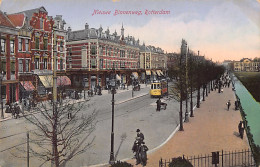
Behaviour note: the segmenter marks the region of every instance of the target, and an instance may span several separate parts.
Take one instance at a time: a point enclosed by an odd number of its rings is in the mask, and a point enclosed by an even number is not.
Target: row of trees
[[[169,68],[168,72],[168,76],[174,79],[174,84],[170,88],[170,92],[176,100],[180,102],[180,110],[179,114],[180,120],[180,131],[184,130],[182,122],[183,118],[183,102],[187,103],[186,104],[185,120],[189,119],[188,118],[188,101],[190,98],[190,116],[192,117],[194,116],[193,111],[193,102],[192,97],[196,97],[195,93],[197,96],[196,105],[198,109],[200,106],[200,98],[201,90],[202,88],[203,102],[205,99],[205,95],[207,96],[208,94],[213,88],[218,78],[223,74],[225,70],[223,66],[218,65],[210,60],[207,59],[203,56],[199,56],[199,50],[197,54],[189,49],[186,41],[182,39],[181,52],[175,58],[174,64]]]

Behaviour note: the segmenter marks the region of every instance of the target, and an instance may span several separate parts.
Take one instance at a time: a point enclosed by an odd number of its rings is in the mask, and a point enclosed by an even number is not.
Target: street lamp
[[[2,82],[4,75],[4,71],[2,71],[0,77],[0,94],[1,98],[0,96],[1,104],[1,118],[4,119],[3,105],[2,92]]]
[[[134,77],[132,73],[131,77],[132,81],[132,97],[134,97]]]
[[[109,164],[113,164],[115,163],[114,150],[114,101],[115,103],[114,96],[115,92],[116,94],[115,89],[115,83],[116,85],[115,76],[115,70],[113,65],[111,84],[112,88],[112,122],[111,137],[111,148],[110,157]]]

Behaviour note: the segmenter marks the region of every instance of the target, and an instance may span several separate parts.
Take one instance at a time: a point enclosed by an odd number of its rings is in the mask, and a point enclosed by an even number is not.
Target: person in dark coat
[[[228,112],[231,105],[230,99],[227,103],[227,104]]]
[[[243,139],[244,129],[244,125],[243,121],[240,121],[240,122],[238,126],[239,132],[241,139]]]
[[[157,107],[156,111],[160,111],[161,106],[161,102],[160,98],[155,102],[157,103]]]
[[[136,133],[137,131],[137,136],[133,146],[132,149],[133,152],[135,152],[135,156],[134,156],[137,160],[138,156],[137,158],[138,151],[140,147],[142,142],[143,142],[144,138],[143,132],[142,134],[139,128],[138,130],[137,128]]]

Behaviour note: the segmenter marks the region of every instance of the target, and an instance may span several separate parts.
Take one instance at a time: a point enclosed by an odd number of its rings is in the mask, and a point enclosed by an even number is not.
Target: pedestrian
[[[72,114],[70,109],[68,112],[68,119],[72,119]]]
[[[156,111],[160,111],[161,106],[161,102],[160,98],[155,102],[157,103],[157,107]]]
[[[238,126],[239,132],[239,136],[240,134],[241,139],[243,139],[244,129],[244,122],[242,121],[241,120]]]
[[[227,106],[228,112],[231,105],[230,99],[226,104]]]
[[[235,110],[238,110],[238,101],[236,99],[235,104]]]
[[[140,129],[137,129],[136,132],[137,132],[137,136],[133,146],[132,149],[132,150],[135,154],[134,157],[135,157],[137,161],[139,161],[138,157],[138,153],[140,152],[138,152],[140,148],[142,141],[143,143],[144,137],[143,133],[141,133]]]
[[[223,88],[221,88],[221,93],[223,93]]]

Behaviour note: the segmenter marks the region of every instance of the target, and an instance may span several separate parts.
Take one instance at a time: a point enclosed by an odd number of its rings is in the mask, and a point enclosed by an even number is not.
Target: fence
[[[252,153],[249,149],[248,150],[236,151],[231,151],[233,152],[228,151],[214,152],[211,153],[213,154],[204,155],[200,155],[196,156],[186,157],[183,155],[183,160],[184,158],[187,160],[194,166],[192,167],[243,167],[256,166]],[[159,162],[159,167],[168,167],[169,165],[173,160],[165,160],[161,159]]]

